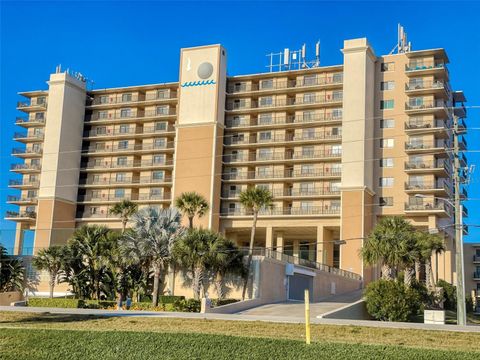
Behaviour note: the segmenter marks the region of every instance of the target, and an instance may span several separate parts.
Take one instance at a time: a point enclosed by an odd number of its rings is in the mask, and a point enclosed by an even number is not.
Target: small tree
[[[47,271],[49,275],[50,298],[53,298],[55,284],[58,284],[62,273],[62,268],[65,257],[65,248],[62,246],[55,246],[39,250],[37,254],[33,259],[33,264],[38,270],[43,271]]]
[[[417,240],[420,251],[419,256],[420,260],[423,260],[425,264],[426,286],[430,293],[434,290],[435,284],[433,273],[432,269],[431,258],[433,254],[439,254],[445,250],[444,240],[439,236],[434,234],[430,234],[425,232],[418,231],[416,235],[417,235]]]
[[[189,219],[189,228],[192,229],[193,227],[193,220],[196,215],[200,218],[205,215],[209,208],[207,200],[201,195],[195,192],[185,192],[175,199],[175,205],[178,210]]]
[[[118,203],[117,203],[109,210],[111,214],[119,216],[121,220],[122,224],[122,233],[125,233],[126,227],[131,217],[136,213],[138,208],[137,204],[136,204],[129,200],[124,200]]]
[[[22,291],[24,286],[25,280],[25,268],[23,265],[22,261],[14,257],[15,256],[8,255],[6,249],[0,244],[0,292],[18,291]]]
[[[243,206],[246,209],[253,212],[253,219],[249,247],[248,259],[247,261],[245,278],[242,293],[242,300],[246,299],[245,298],[249,278],[250,274],[250,270],[253,254],[254,242],[256,227],[257,220],[259,211],[264,208],[271,207],[273,203],[273,196],[271,192],[267,189],[263,188],[252,187],[240,193],[240,202]]]

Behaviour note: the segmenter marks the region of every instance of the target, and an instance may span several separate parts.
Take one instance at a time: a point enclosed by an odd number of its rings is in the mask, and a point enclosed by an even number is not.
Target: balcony
[[[475,271],[473,274],[473,280],[480,280],[480,273],[479,271]]]
[[[44,111],[47,109],[47,102],[44,100],[42,101],[32,98],[30,102],[25,102],[23,101],[17,102],[17,109],[25,112]]]
[[[325,141],[341,141],[341,134],[334,134],[330,131],[323,131],[321,132],[317,132],[305,134],[290,134],[274,135],[273,137],[267,138],[262,139],[254,135],[245,137],[231,136],[225,136],[225,145],[228,146],[256,145],[260,145],[264,144],[269,145],[272,143],[293,142],[299,143],[306,142],[306,143],[314,141],[316,142],[324,140]]]
[[[277,152],[266,154],[261,154],[251,153],[247,155],[239,154],[228,154],[224,155],[224,163],[258,162],[285,161],[287,162],[299,160],[337,159],[341,157],[342,152],[341,149],[337,149],[333,150],[314,151],[302,152]]]
[[[256,100],[253,100],[249,102],[238,102],[240,103],[233,102],[227,103],[226,110],[229,111],[237,111],[259,109],[278,108],[287,107],[304,106],[327,105],[341,105],[343,100],[342,94],[340,94],[335,96],[331,95],[323,96],[319,96],[307,98],[297,97],[299,98],[275,99],[271,99],[271,101],[266,101],[264,102]]]
[[[117,197],[114,195],[103,195],[99,196],[85,195],[78,195],[78,202],[85,203],[113,203],[120,202],[124,200],[128,200],[136,202],[138,201],[143,202],[171,202],[171,193],[165,194],[128,194],[121,197]]]
[[[36,204],[37,202],[37,198],[29,197],[9,196],[7,196],[7,203],[19,205],[27,205]]]
[[[444,196],[451,197],[452,192],[451,190],[445,181],[432,181],[428,182],[405,182],[405,189],[407,193],[432,194],[438,196]]]
[[[301,179],[324,178],[341,178],[341,169],[327,169],[325,170],[306,171],[292,170],[288,170],[272,172],[267,172],[261,173],[253,171],[237,173],[238,172],[227,172],[222,175],[222,179],[225,181],[238,181],[242,182],[246,180],[253,181],[282,181],[286,179]]]
[[[405,151],[408,153],[426,153],[428,152],[443,153],[449,148],[448,144],[442,140],[438,140],[434,141],[412,142],[405,142]]]
[[[43,150],[40,148],[13,148],[12,151],[12,156],[21,157],[21,158],[32,157],[41,157]]]
[[[440,159],[436,160],[426,161],[409,161],[405,162],[405,171],[408,173],[431,173],[447,175],[451,174],[451,168],[447,161]]]
[[[85,105],[88,107],[97,107],[104,106],[109,107],[117,105],[125,105],[135,103],[155,102],[159,102],[177,100],[177,96],[176,92],[172,91],[170,92],[166,92],[159,94],[130,94],[110,95],[104,96],[98,94],[93,98],[94,99]]]
[[[147,119],[158,119],[175,117],[176,113],[176,108],[172,107],[161,111],[154,110],[146,111],[139,111],[134,113],[128,114],[114,113],[116,114],[108,114],[105,116],[98,112],[92,114],[86,115],[85,120],[86,123],[123,123],[134,122],[138,120]]]
[[[295,216],[299,217],[322,216],[331,216],[335,217],[340,215],[340,207],[308,207],[304,208],[300,207],[286,207],[282,208],[265,209],[259,212],[259,218],[266,217],[272,217]],[[252,212],[239,208],[233,209],[227,208],[223,208],[220,215],[222,217],[251,217],[253,216]]]
[[[44,135],[43,132],[35,134],[33,133],[28,134],[27,132],[15,132],[14,135],[13,139],[16,141],[23,142],[23,143],[34,142],[42,141],[44,139]]]
[[[30,179],[15,180],[11,179],[13,180],[9,180],[9,187],[14,188],[37,188],[39,185],[39,180],[28,180]]]
[[[405,71],[407,75],[419,76],[420,74],[424,75],[431,74],[440,74],[448,71],[446,65],[443,61],[435,61],[429,60],[431,61],[413,61],[405,66]]]
[[[119,163],[106,161],[95,162],[81,163],[81,169],[85,171],[92,170],[97,170],[101,171],[122,169],[157,168],[169,168],[173,167],[173,160],[169,159],[165,159],[164,161],[160,162],[153,162],[153,160],[149,160],[139,161],[141,160],[133,161],[128,161]]]
[[[10,169],[10,171],[15,172],[23,173],[36,172],[40,172],[41,168],[41,165],[33,164],[20,163],[18,164],[11,164]]]
[[[417,101],[419,102],[411,101],[405,103],[405,110],[407,114],[424,113],[433,113],[439,116],[444,117],[448,117],[449,113],[448,109],[448,105],[445,101],[441,100],[435,100],[433,101]]]
[[[91,147],[82,149],[83,154],[101,154],[122,153],[126,153],[130,152],[134,153],[145,152],[173,152],[174,148],[174,142],[172,141],[170,142],[166,142],[164,146],[152,144],[128,144],[128,146],[108,145],[99,148],[95,147]]]
[[[407,121],[406,121],[404,126],[406,134],[418,134],[437,133],[437,136],[448,137],[448,126],[446,121],[438,119],[434,120],[426,120],[413,118]]]
[[[406,214],[412,215],[416,215],[437,214],[441,216],[447,217],[451,217],[451,210],[450,206],[443,201],[439,201],[434,199],[431,201],[424,200],[422,203],[405,203],[405,210]]]
[[[434,80],[435,81],[429,80],[429,81],[425,80],[420,82],[417,81],[408,83],[405,84],[405,89],[407,94],[413,94],[417,95],[424,94],[432,94],[432,93],[441,95],[445,97],[450,93],[447,83],[442,81]]]
[[[172,181],[172,177],[170,175],[159,178],[154,178],[149,176],[135,177],[126,177],[121,179],[113,178],[108,178],[96,179],[92,178],[86,179],[82,179],[80,182],[80,187],[113,187],[118,186],[123,187],[140,186],[144,186],[150,184],[154,184],[171,185]]]
[[[24,212],[6,211],[5,215],[5,219],[8,220],[23,222],[30,222],[35,221],[36,217],[36,212],[32,211]]]
[[[343,84],[343,73],[338,73],[333,76],[323,77],[318,77],[315,79],[310,79],[299,81],[294,80],[280,81],[274,82],[272,86],[262,86],[259,84],[246,83],[232,84],[228,84],[227,89],[227,93],[232,94],[244,93],[261,91],[262,92],[266,92],[274,90],[295,89],[299,89],[322,86],[330,86],[339,85]]]
[[[307,190],[295,189],[275,189],[271,191],[273,196],[276,198],[293,197],[297,198],[308,197],[314,198],[331,197],[340,197],[340,190],[332,188],[320,188],[318,189],[311,189]],[[238,198],[241,191],[235,190],[237,191],[222,191],[222,198]]]
[[[480,255],[473,255],[473,262],[476,263],[480,263]],[[479,295],[480,297],[480,292]]]
[[[93,138],[97,137],[102,138],[106,138],[113,137],[111,138],[128,137],[138,137],[142,135],[168,134],[174,134],[175,130],[174,126],[170,125],[163,128],[165,129],[154,127],[140,127],[124,129],[118,129],[112,130],[108,129],[100,131],[96,130],[84,131],[83,136],[85,138]]]
[[[15,124],[19,126],[25,127],[42,126],[45,124],[45,119],[44,117],[40,118],[32,117],[34,118],[26,117],[16,117],[16,119]]]
[[[323,113],[325,114],[307,115],[298,115],[280,116],[268,118],[256,118],[240,120],[232,119],[226,119],[226,128],[238,129],[242,128],[249,129],[253,127],[264,128],[278,127],[283,128],[286,126],[289,127],[301,126],[303,124],[315,122],[328,122],[337,123],[342,121],[342,113]]]

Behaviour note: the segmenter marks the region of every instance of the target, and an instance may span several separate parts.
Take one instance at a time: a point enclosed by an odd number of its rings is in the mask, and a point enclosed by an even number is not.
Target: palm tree
[[[246,209],[253,212],[253,220],[250,239],[249,248],[248,258],[246,267],[246,271],[243,289],[242,294],[242,300],[244,300],[247,288],[253,254],[254,242],[256,227],[257,220],[259,211],[264,208],[271,207],[273,203],[273,195],[269,190],[264,188],[254,187],[255,188],[250,188],[240,193],[240,202],[243,206]]]
[[[419,245],[420,253],[420,259],[424,261],[425,265],[426,281],[426,286],[429,291],[433,291],[435,284],[433,273],[432,269],[431,258],[433,254],[439,254],[445,250],[444,240],[439,236],[434,234],[430,234],[426,232],[417,231],[417,240]]]
[[[223,299],[225,296],[225,278],[227,273],[244,275],[245,269],[243,262],[243,256],[234,242],[220,235],[218,235],[210,245],[209,256],[207,260],[209,268],[213,274],[216,291],[218,299]]]
[[[22,261],[14,257],[15,256],[8,255],[6,249],[0,244],[0,292],[18,291],[22,291],[25,283],[25,268],[23,265]]]
[[[193,227],[193,220],[196,215],[200,218],[205,215],[209,208],[208,202],[202,195],[195,192],[185,192],[175,199],[175,205],[180,211],[184,215],[188,217],[189,223],[189,228],[192,229]]]
[[[65,247],[61,246],[55,246],[48,248],[39,250],[37,254],[33,259],[33,264],[38,270],[43,271],[48,271],[50,279],[49,283],[50,289],[50,298],[53,298],[55,284],[59,282],[59,278],[62,272],[62,267],[65,256]]]
[[[392,280],[392,274],[393,270],[398,271],[399,267],[403,265],[406,249],[412,242],[412,237],[414,237],[414,230],[411,224],[401,217],[395,216],[393,217],[386,217],[380,220],[366,239],[360,252],[362,258],[367,265],[375,265],[380,262],[382,266],[382,277],[388,280]]]
[[[113,245],[111,240],[108,235],[110,230],[106,226],[90,225],[85,225],[75,231],[68,243],[68,245],[71,251],[72,261],[79,261],[76,276],[80,277],[84,274],[88,279],[90,287],[89,293],[96,299],[100,299],[101,290],[107,288],[112,281],[112,275],[109,269],[110,254]]]
[[[122,233],[124,233],[126,229],[128,222],[132,216],[132,215],[136,213],[138,208],[137,204],[136,204],[129,200],[124,200],[120,202],[115,204],[109,211],[111,214],[119,216],[122,222]]]
[[[140,210],[132,216],[133,227],[131,232],[120,238],[121,246],[125,255],[131,257],[138,265],[148,260],[153,268],[154,276],[152,299],[153,306],[158,306],[158,300],[161,272],[171,259],[171,250],[176,240],[184,233],[180,223],[182,217],[176,209],[172,208],[158,210],[152,207],[148,207]]]

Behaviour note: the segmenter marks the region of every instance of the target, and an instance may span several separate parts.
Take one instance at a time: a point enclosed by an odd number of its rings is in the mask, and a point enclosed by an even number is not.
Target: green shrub
[[[176,302],[174,301],[181,300],[185,300],[185,297],[183,296],[164,295],[163,295],[161,296],[159,296],[159,303],[166,304],[172,304]]]
[[[54,298],[53,299],[47,298],[34,298],[36,297],[28,299],[27,305],[33,307],[41,307],[64,308],[82,308],[85,304],[85,300],[76,299]]]
[[[153,303],[143,302],[135,302],[137,303],[132,303],[130,310],[135,310],[156,311],[173,311],[175,305],[171,304],[159,303],[159,305],[155,307],[151,304]]]
[[[216,307],[233,303],[240,301],[241,300],[235,299],[212,299],[212,306],[215,307]]]
[[[456,287],[453,285],[443,280],[439,280],[437,284],[437,286],[443,288],[444,296],[444,307],[446,310],[450,310],[455,311],[457,306],[456,307],[457,302],[456,293]]]
[[[85,300],[85,304],[84,304],[83,308],[92,309],[106,309],[111,310],[116,309],[117,305],[117,301],[94,300]]]
[[[365,296],[367,311],[374,319],[385,321],[406,321],[413,316],[418,314],[422,306],[422,301],[420,291],[414,288],[406,288],[403,282],[388,280],[379,280],[369,284],[366,289]]]
[[[187,300],[183,299],[178,299],[173,305],[173,307],[174,311],[187,312],[200,312],[200,300],[190,299]]]

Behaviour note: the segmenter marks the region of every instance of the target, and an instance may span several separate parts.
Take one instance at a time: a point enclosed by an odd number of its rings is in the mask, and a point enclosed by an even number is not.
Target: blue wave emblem
[[[185,82],[182,85],[181,83],[181,87],[192,87],[199,86],[212,85],[217,83],[213,80],[205,80],[203,81]]]

